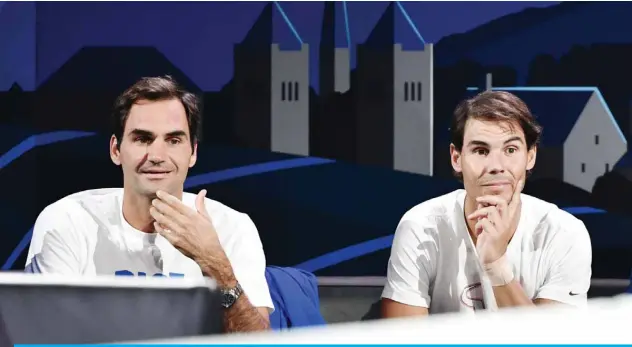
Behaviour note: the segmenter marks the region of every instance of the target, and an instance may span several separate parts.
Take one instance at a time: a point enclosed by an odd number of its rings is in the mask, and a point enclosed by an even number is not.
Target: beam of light
[[[278,1],[273,1],[276,6],[279,12],[294,35],[301,45],[303,45],[303,41],[297,31],[288,17],[285,13]]]
[[[401,1],[397,1],[395,2],[398,7],[400,11],[411,27],[414,32],[420,40],[424,46],[426,44],[425,40],[423,38],[420,33],[415,24],[403,6],[400,2]]]
[[[349,21],[347,5],[346,0],[342,2],[345,25],[347,44],[348,48],[350,51],[352,47],[350,35]]]
[[[95,135],[95,133],[79,131],[56,131],[54,132],[44,133],[30,136],[16,145],[6,152],[0,157],[0,169],[1,169],[7,166],[12,162],[34,148],[58,142],[66,141],[83,137]]]

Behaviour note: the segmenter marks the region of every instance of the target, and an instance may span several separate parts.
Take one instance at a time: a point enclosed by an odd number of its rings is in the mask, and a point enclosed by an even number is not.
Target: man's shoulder
[[[122,188],[104,188],[100,189],[94,189],[81,191],[65,196],[46,206],[40,214],[41,215],[54,214],[58,216],[65,215],[72,218],[92,211],[93,210],[103,213],[115,206],[117,201],[122,197]]]
[[[464,198],[465,190],[459,189],[440,196],[424,201],[414,206],[404,213],[402,220],[421,224],[433,223],[440,219],[450,219],[460,199]]]
[[[542,236],[550,240],[554,238],[561,238],[565,239],[570,238],[574,239],[579,238],[589,238],[588,230],[582,220],[553,203],[548,202],[533,196],[522,194],[523,205],[525,208],[525,217],[537,223],[535,229],[535,234]]]
[[[455,232],[457,223],[454,219],[455,213],[460,205],[460,201],[464,198],[465,190],[455,190],[455,191],[427,200],[416,205],[404,213],[398,224],[396,233],[398,237],[405,238],[413,234],[416,240],[425,239],[437,239],[441,237],[440,235],[451,235]]]

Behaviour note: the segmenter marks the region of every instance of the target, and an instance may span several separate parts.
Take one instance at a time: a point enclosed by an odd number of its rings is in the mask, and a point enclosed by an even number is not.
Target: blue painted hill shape
[[[496,41],[511,37],[522,31],[530,29],[550,20],[554,20],[559,17],[575,11],[582,6],[588,4],[588,2],[561,2],[560,4],[542,8],[530,8],[500,17],[477,27],[465,33],[453,34],[440,39],[437,43],[437,49],[441,49],[442,53],[447,55],[451,54],[456,56],[465,52],[473,51],[487,45],[492,44]],[[452,64],[454,58],[449,61],[444,61],[440,63],[444,64]]]
[[[385,234],[393,231],[404,212],[419,203],[462,187],[456,180],[444,180],[378,168],[360,166],[341,162],[302,168],[242,178],[234,184],[239,186],[239,190],[256,196],[263,201],[274,201],[282,206],[331,218],[342,223],[362,225],[370,229],[382,230]],[[366,239],[369,235],[337,235],[340,237]],[[335,237],[326,233],[330,231],[322,230],[321,237]],[[288,219],[292,213],[287,213]]]
[[[596,43],[629,43],[632,32],[632,23],[628,15],[632,9],[632,2],[583,2],[579,3],[565,2],[545,9],[529,9],[516,14],[504,17],[459,36],[460,45],[447,43],[457,39],[445,39],[438,42],[435,53],[435,61],[438,66],[451,65],[461,59],[467,58],[485,65],[501,65],[512,66],[517,70],[518,84],[525,84],[530,62],[537,54],[549,54],[557,58],[568,52],[573,45],[590,45]]]
[[[174,65],[159,51],[153,47],[84,47],[74,55],[46,81],[38,88],[38,92],[44,91],[48,92],[67,91],[104,91],[120,93],[142,77],[151,76],[171,75],[181,84],[190,91],[199,92],[200,90],[183,72]]]

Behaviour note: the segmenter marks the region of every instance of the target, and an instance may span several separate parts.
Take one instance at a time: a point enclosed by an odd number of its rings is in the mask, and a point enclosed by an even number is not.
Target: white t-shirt
[[[428,308],[430,313],[471,312],[482,309],[495,310],[497,306],[489,280],[483,276],[475,247],[467,230],[464,213],[465,190],[460,189],[417,205],[405,213],[396,229],[387,271],[387,280],[382,297],[413,306]],[[514,274],[528,297],[533,300],[539,298],[552,300],[576,306],[585,306],[587,302],[587,292],[590,286],[592,255],[590,236],[582,221],[554,205],[521,193],[522,207],[518,227],[508,246],[506,255],[512,266]]]
[[[121,275],[142,276],[203,277],[200,267],[191,259],[185,256],[158,233],[146,233],[133,228],[122,216],[123,188],[107,188],[79,192],[65,197],[48,206],[41,212],[36,221],[26,263],[26,271],[37,273],[92,275]],[[221,244],[233,268],[236,277],[254,307],[267,307],[271,312],[274,308],[265,276],[266,259],[256,226],[247,215],[236,211],[216,201],[206,198],[205,205],[218,235]],[[195,194],[184,192],[182,202],[195,210]]]

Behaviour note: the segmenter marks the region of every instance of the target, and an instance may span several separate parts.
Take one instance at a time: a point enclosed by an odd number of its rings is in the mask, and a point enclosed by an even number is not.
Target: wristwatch
[[[221,303],[224,308],[230,308],[238,299],[242,294],[243,290],[238,281],[236,285],[236,286],[232,288],[228,288],[224,289],[221,290],[222,296],[222,301]]]

